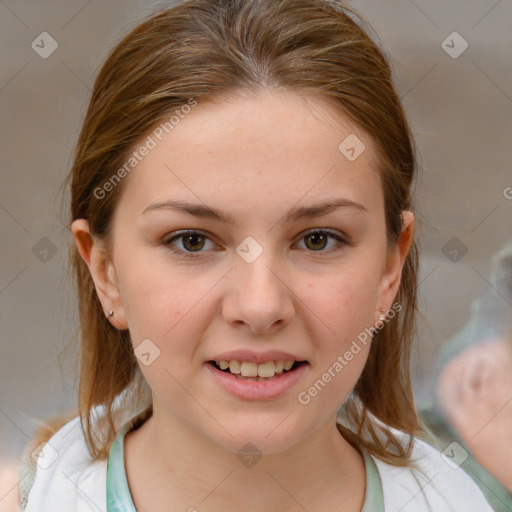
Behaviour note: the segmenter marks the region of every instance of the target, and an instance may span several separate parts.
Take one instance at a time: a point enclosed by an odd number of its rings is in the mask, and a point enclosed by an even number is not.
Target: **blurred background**
[[[67,247],[73,240],[61,221],[59,188],[70,167],[71,158],[95,76],[109,49],[131,27],[162,3],[138,0],[48,0],[42,1],[0,0],[0,46],[2,67],[0,73],[0,145],[2,185],[0,191],[1,266],[0,271],[0,512],[16,511],[17,469],[21,452],[36,428],[35,418],[44,418],[76,407],[75,344],[71,343],[77,324],[76,305],[67,270]],[[490,259],[512,236],[512,143],[512,69],[510,65],[512,4],[509,0],[429,0],[364,0],[348,2],[372,25],[392,63],[397,87],[408,115],[420,154],[420,174],[415,188],[421,263],[419,300],[424,319],[420,319],[412,364],[415,394],[420,404],[432,397],[432,385],[437,376],[440,350],[469,320],[474,299],[488,295],[501,307],[510,307],[509,299],[496,289],[490,277]],[[64,199],[64,216],[67,211],[67,190]]]

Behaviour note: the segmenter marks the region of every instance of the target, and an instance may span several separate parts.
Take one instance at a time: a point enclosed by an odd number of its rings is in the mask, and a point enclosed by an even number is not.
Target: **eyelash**
[[[173,252],[184,258],[195,258],[199,257],[205,251],[188,252],[178,249],[172,245],[172,242],[186,236],[195,235],[203,236],[209,240],[212,240],[206,233],[198,230],[186,230],[180,232],[173,236],[164,240],[162,245],[166,247]],[[333,251],[338,250],[343,246],[351,246],[352,244],[345,238],[344,238],[336,232],[328,229],[313,229],[308,231],[301,236],[299,240],[300,241],[309,236],[317,234],[324,234],[338,241],[338,246],[327,250],[307,251],[313,253],[330,253]]]

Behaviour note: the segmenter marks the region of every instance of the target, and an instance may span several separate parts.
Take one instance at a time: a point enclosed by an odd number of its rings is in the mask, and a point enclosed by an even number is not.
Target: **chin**
[[[269,421],[268,418],[263,421],[251,421],[239,422],[236,424],[222,423],[229,434],[223,429],[216,429],[217,436],[213,437],[211,431],[208,436],[218,445],[225,449],[237,454],[264,454],[268,455],[282,453],[295,445],[307,434],[300,432],[290,424],[284,425],[282,414],[274,421]]]

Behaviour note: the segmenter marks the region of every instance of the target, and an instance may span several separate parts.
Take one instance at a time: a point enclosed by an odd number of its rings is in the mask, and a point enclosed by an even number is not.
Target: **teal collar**
[[[123,425],[111,446],[108,459],[107,476],[107,512],[137,512],[132,499],[127,480],[124,461],[124,438],[127,432],[131,429],[132,425],[131,421]],[[361,448],[365,463],[366,481],[366,488],[363,508],[361,512],[384,512],[383,495],[381,482],[378,470],[372,458],[365,450]]]
[[[374,461],[370,455],[365,449],[361,448],[361,450],[365,462],[366,482],[366,488],[362,512],[385,512],[384,508],[384,504],[382,486],[379,473]]]
[[[107,471],[107,512],[137,512],[135,508],[129,488],[126,475],[124,460],[124,438],[127,432],[132,428],[131,421],[123,425],[111,446],[109,453]]]

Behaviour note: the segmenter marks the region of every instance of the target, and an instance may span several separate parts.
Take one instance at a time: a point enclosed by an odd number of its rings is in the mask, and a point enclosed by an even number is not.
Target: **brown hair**
[[[82,217],[90,223],[91,232],[108,246],[113,213],[123,188],[123,180],[100,200],[94,193],[116,174],[136,142],[192,99],[199,102],[212,101],[244,91],[256,92],[262,88],[319,95],[337,111],[349,116],[374,142],[379,158],[384,197],[388,248],[396,243],[402,227],[401,210],[411,209],[411,188],[416,168],[412,136],[402,107],[393,85],[391,69],[383,52],[354,18],[364,21],[355,11],[332,0],[188,0],[151,15],[127,34],[111,52],[98,74],[74,155],[74,163],[65,183],[71,181],[71,221]],[[387,323],[375,336],[366,365],[353,391],[340,411],[352,428],[339,424],[338,428],[347,440],[354,444],[362,443],[369,452],[390,464],[411,466],[412,437],[404,446],[386,424],[411,436],[423,430],[415,411],[409,371],[410,348],[415,331],[418,258],[414,240],[403,268],[400,286],[396,299],[402,308],[393,321]],[[73,244],[70,248],[70,256],[77,284],[81,333],[81,363],[79,387],[79,411],[91,456],[104,460],[119,427],[118,415],[133,406],[142,421],[153,413],[147,384],[142,376],[133,353],[129,332],[115,329],[106,318],[87,267]],[[93,421],[92,413],[95,406],[103,406],[106,423],[99,426]]]

